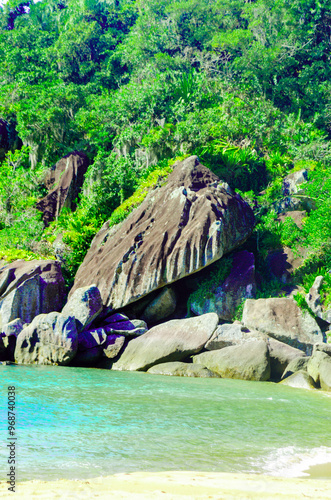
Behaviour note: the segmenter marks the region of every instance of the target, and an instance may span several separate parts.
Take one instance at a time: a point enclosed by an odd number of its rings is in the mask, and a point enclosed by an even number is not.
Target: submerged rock
[[[109,227],[108,221],[101,229],[94,239],[84,261],[78,270],[71,294],[78,288],[94,283],[99,287],[105,306],[117,309],[134,302],[155,290],[200,270],[219,259],[226,253],[238,247],[250,234],[254,226],[254,216],[251,208],[239,195],[229,192],[223,187],[218,177],[200,163],[196,155],[176,164],[166,184],[150,193],[141,205],[129,215],[124,222],[114,227]]]
[[[60,311],[63,305],[65,294],[65,284],[61,271],[61,267],[59,261],[49,260],[37,260],[27,261],[19,260],[0,268],[0,328],[9,323],[15,319],[20,318],[25,323],[30,323],[36,316],[54,311]]]
[[[130,342],[117,362],[113,365],[113,369],[118,370],[130,370],[145,371],[155,364],[171,361],[180,361],[192,354],[199,352],[210,338],[216,328],[218,321],[218,317],[214,312],[197,317],[179,320],[173,320],[163,323],[152,328],[146,333]]]
[[[75,321],[73,317],[66,317],[56,311],[49,314],[42,314],[34,318],[31,324],[24,328],[18,336],[15,351],[15,362],[23,364],[43,364],[47,365],[51,364],[64,365],[68,365],[77,352],[78,338]]]
[[[262,381],[269,380],[270,376],[270,364],[268,348],[266,341],[252,341],[241,345],[226,347],[220,350],[201,353],[193,357],[193,362],[200,364],[224,378],[230,378],[248,380]]]
[[[220,375],[214,373],[203,366],[198,364],[187,363],[181,362],[170,362],[166,363],[162,363],[154,366],[150,368],[147,372],[153,374],[173,376],[191,377],[210,378],[220,377]]]

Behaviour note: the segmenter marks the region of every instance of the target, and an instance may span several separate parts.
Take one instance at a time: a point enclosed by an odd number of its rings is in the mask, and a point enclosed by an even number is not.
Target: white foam
[[[305,449],[299,449],[290,445],[289,447],[281,448],[270,453],[268,457],[263,461],[266,462],[262,465],[263,473],[274,476],[286,477],[291,478],[308,476],[310,475],[306,472],[311,466],[331,463],[331,448],[323,446],[309,450]]]

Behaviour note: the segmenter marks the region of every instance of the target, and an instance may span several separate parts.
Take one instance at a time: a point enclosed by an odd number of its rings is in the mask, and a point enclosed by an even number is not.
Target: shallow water
[[[5,480],[8,466],[6,393],[8,385],[15,385],[17,394],[17,480],[73,478],[104,476],[119,472],[143,471],[189,470],[263,473],[289,477],[304,476],[304,471],[317,464],[331,462],[331,398],[327,393],[295,389],[274,384],[224,379],[203,379],[157,376],[135,372],[117,372],[93,369],[39,366],[0,366],[1,388],[0,449],[0,479]]]

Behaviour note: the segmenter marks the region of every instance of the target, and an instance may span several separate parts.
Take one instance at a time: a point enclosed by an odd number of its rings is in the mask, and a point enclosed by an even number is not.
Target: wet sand
[[[167,472],[153,473],[139,472],[127,474],[122,473],[107,477],[102,477],[84,480],[34,481],[23,482],[16,485],[16,492],[17,498],[24,499],[109,499],[123,500],[153,500],[157,499],[172,500],[210,499],[215,500],[266,500],[271,499],[296,500],[303,499],[324,500],[331,499],[331,479],[286,478],[272,477],[261,475],[197,472]],[[5,499],[9,498],[14,499],[16,495],[9,491],[6,483],[0,482],[0,497]],[[318,477],[321,472],[320,468],[316,473]]]

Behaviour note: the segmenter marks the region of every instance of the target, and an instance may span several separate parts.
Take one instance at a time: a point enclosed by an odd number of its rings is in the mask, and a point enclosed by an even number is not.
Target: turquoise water
[[[133,372],[115,372],[95,369],[37,366],[0,366],[1,396],[0,437],[2,441],[0,455],[1,466],[0,479],[4,480],[7,472],[7,456],[6,390],[8,385],[15,385],[17,394],[17,480],[97,477],[119,472],[144,471],[187,470],[264,473],[284,476],[300,476],[311,464],[331,462],[331,400],[328,394],[284,387],[275,384],[222,379],[201,379],[159,376]]]

